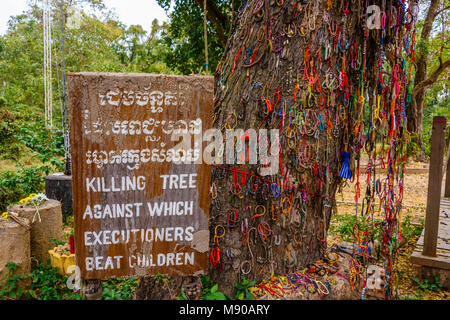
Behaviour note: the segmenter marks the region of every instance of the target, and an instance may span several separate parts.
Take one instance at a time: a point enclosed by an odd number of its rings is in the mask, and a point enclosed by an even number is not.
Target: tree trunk
[[[359,155],[364,148],[374,161],[377,155],[375,143],[381,141],[395,147],[391,155],[398,161],[397,155],[403,148],[402,106],[389,113],[389,104],[398,99],[392,93],[394,85],[382,84],[378,94],[382,96],[383,103],[375,118],[376,91],[382,64],[378,64],[377,55],[381,47],[392,65],[400,65],[402,40],[391,36],[391,30],[384,38],[384,47],[380,45],[380,30],[372,30],[365,36],[367,12],[364,1],[306,1],[260,0],[247,2],[238,12],[221,62],[216,70],[214,127],[221,129],[223,138],[229,128],[243,129],[245,133],[229,139],[224,144],[251,141],[251,128],[260,134],[262,129],[279,129],[279,141],[275,135],[259,136],[257,164],[233,164],[216,162],[212,169],[210,221],[210,277],[227,296],[234,297],[234,284],[244,276],[250,280],[260,281],[272,274],[281,275],[300,270],[310,263],[323,257],[327,248],[326,239],[337,188],[344,179],[356,179],[356,201],[359,197]],[[271,161],[279,160],[279,168],[274,174],[262,175],[266,165],[261,157],[261,149],[271,150],[279,144],[280,149]],[[389,12],[393,6],[400,15],[404,14],[397,0],[374,1],[384,11]],[[244,149],[240,154],[252,158]],[[405,92],[397,92],[400,101]],[[396,170],[396,162],[391,162],[392,170]],[[138,292],[145,291],[143,281]],[[384,132],[376,132],[375,125]],[[220,159],[220,152],[216,149],[216,156]],[[388,135],[388,130],[399,133]],[[396,25],[387,20],[386,25]],[[385,84],[393,79],[385,78]],[[396,222],[394,218],[386,226]]]
[[[322,257],[326,249],[326,240],[336,189],[343,179],[339,176],[342,150],[357,155],[363,146],[361,119],[363,106],[362,92],[375,83],[375,53],[378,45],[372,37],[364,41],[365,20],[361,18],[365,13],[363,2],[350,2],[342,8],[342,2],[315,1],[301,2],[265,0],[249,2],[239,13],[216,75],[215,98],[215,127],[225,130],[234,126],[243,129],[280,129],[280,168],[276,175],[261,177],[259,165],[224,165],[213,168],[212,182],[218,192],[211,207],[211,246],[214,261],[220,251],[220,262],[211,266],[211,276],[225,294],[232,296],[234,283],[241,281],[241,275],[252,280],[260,281],[272,274],[285,274],[299,270]],[[361,88],[361,70],[365,70],[366,88]],[[350,168],[355,172],[355,156],[350,158]],[[232,170],[247,171],[247,175]],[[391,2],[387,1],[387,11]]]
[[[416,143],[418,147],[418,151],[415,159],[416,161],[425,162],[426,160],[426,156],[424,151],[423,130],[423,104],[425,97],[425,90],[423,90],[411,99],[411,106],[408,113],[408,132],[413,133],[411,141]]]

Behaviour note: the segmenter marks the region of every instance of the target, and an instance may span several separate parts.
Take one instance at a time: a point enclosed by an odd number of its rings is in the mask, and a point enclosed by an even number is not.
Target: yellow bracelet
[[[217,244],[218,244],[218,240],[223,237],[224,237],[224,236],[226,232],[225,228],[221,225],[217,225],[215,228],[214,242]],[[223,232],[220,236],[219,234],[218,236],[217,231],[219,227],[222,228]]]

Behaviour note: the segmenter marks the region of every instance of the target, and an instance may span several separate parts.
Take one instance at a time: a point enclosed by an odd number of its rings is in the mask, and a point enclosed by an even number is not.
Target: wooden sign
[[[209,205],[210,165],[201,162],[202,131],[212,127],[213,89],[213,78],[202,76],[176,76],[141,74],[89,73],[73,73],[68,76],[69,96],[69,105],[71,113],[71,141],[76,261],[83,279],[99,279],[113,277],[154,275],[158,273],[169,275],[199,275],[207,270],[209,235],[208,223]]]

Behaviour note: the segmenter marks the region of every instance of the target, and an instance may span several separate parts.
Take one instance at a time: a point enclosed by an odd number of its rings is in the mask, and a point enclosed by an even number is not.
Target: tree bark
[[[423,128],[423,105],[425,97],[426,92],[423,90],[416,93],[416,95],[411,97],[411,106],[408,113],[408,132],[414,133],[412,141],[416,143],[418,147],[418,153],[416,156],[416,161],[425,162],[426,160],[426,156],[424,151]]]

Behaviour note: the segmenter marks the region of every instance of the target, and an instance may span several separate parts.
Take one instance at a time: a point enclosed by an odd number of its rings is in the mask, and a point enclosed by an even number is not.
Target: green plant
[[[402,297],[400,297],[404,300],[423,300],[423,296],[422,294],[418,292],[419,293],[415,293],[414,296],[406,295],[405,295]]]
[[[357,223],[360,231],[360,233],[370,230],[369,239],[379,239],[380,229],[379,219],[373,219],[373,229],[372,226],[372,219],[367,220],[365,216],[358,215],[357,219],[354,214],[338,214],[333,216],[329,231],[332,234],[337,234],[345,241],[353,242],[353,230],[356,222]]]
[[[440,292],[443,285],[440,283],[439,278],[438,276],[434,276],[434,282],[430,282],[428,279],[424,279],[424,282],[419,279],[415,277],[411,279],[416,283],[415,288],[416,290],[420,290],[426,293],[427,292],[429,291]]]
[[[422,218],[420,221],[420,225],[412,224],[411,220],[411,216],[407,215],[403,220],[401,224],[402,235],[406,237],[406,238],[410,238],[414,236],[420,236],[422,232],[424,225],[424,221]]]
[[[418,136],[416,133],[412,132],[411,133],[410,140],[407,145],[407,157],[410,158],[415,157],[417,154],[419,150],[419,146],[417,142],[418,138]]]
[[[218,291],[218,284],[214,284],[211,279],[207,276],[200,276],[202,285],[202,290],[199,297],[199,300],[227,300],[227,296],[225,296],[222,292]]]
[[[10,141],[9,139],[13,137],[16,132],[17,132],[18,128],[17,124],[14,121],[14,115],[9,111],[5,108],[6,109],[0,109],[0,141]]]
[[[23,297],[25,292],[19,286],[18,288],[18,283],[28,277],[27,275],[14,275],[14,273],[19,266],[13,262],[9,262],[4,266],[8,268],[8,272],[6,276],[1,281],[5,280],[5,283],[3,287],[0,291],[0,300],[19,299]]]
[[[31,289],[35,292],[35,298],[41,300],[80,300],[81,296],[68,288],[66,284],[68,278],[60,275],[57,268],[51,267],[49,259],[44,263],[38,263],[36,268],[33,269],[30,276],[32,280],[32,285]]]
[[[247,279],[246,279],[244,275],[241,275],[242,282],[238,283],[234,283],[237,290],[235,297],[235,299],[239,300],[243,300],[245,299],[249,300],[253,300],[254,298],[253,294],[249,291],[249,288],[255,285],[255,281],[251,281],[251,282]]]
[[[103,290],[102,294],[104,300],[130,300],[134,292],[137,285],[138,278],[117,278],[115,279],[110,279],[103,281]]]
[[[72,228],[72,234],[73,232],[74,219],[73,215],[69,215],[65,217],[63,217],[63,224],[62,228],[64,229],[69,227]]]
[[[449,119],[450,117],[450,113],[449,102],[448,98],[437,99],[435,91],[434,94],[431,88],[428,91],[432,98],[424,108],[423,113],[423,124],[422,122],[423,130],[422,129],[423,138],[424,152],[427,157],[430,157],[431,151],[431,136],[433,124],[433,117],[438,115],[445,116]]]
[[[417,300],[423,300],[423,295],[421,293],[417,293],[414,295],[414,299]]]
[[[48,175],[51,169],[49,166],[43,165],[45,166],[32,166],[18,169],[17,171],[7,171],[0,173],[0,211],[4,211],[9,204],[16,202],[32,193],[37,193],[43,190],[46,175]]]
[[[49,162],[51,164],[58,170],[63,170],[64,161],[60,158],[64,156],[64,147],[62,131],[58,129],[53,132],[45,127],[42,122],[37,122],[21,128],[20,127],[19,134],[15,136],[17,140],[21,142],[30,149],[34,151],[34,155],[43,163]]]
[[[64,245],[68,242],[64,240],[51,239],[50,242],[54,247],[61,246],[59,245]]]
[[[6,266],[9,271],[5,278],[2,280],[6,280],[4,285],[0,292],[0,300],[14,300],[18,299],[37,300],[80,300],[81,296],[69,289],[66,285],[67,277],[64,277],[59,274],[57,268],[51,267],[48,259],[46,263],[41,263],[37,262],[31,273],[26,275],[14,275],[13,273],[18,267],[17,263],[9,262]],[[31,288],[27,290],[21,289],[18,285],[19,282],[28,278],[31,280]]]
[[[183,285],[181,285],[180,296],[176,296],[175,295],[174,300],[187,300],[187,297],[184,291]]]

